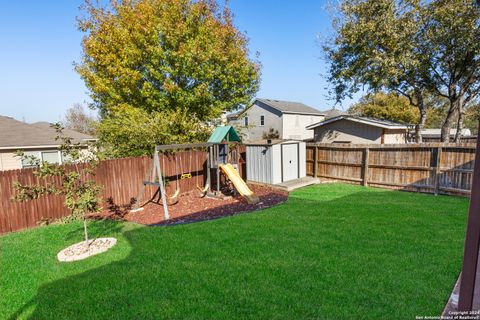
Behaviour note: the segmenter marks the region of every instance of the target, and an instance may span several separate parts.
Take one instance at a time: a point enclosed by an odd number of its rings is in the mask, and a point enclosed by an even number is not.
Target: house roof
[[[279,100],[257,98],[256,101],[259,101],[283,113],[305,114],[310,115],[324,115],[324,113],[314,108],[298,102],[283,101]]]
[[[441,129],[439,128],[436,128],[432,129],[423,129],[421,132],[422,137],[436,138],[441,136]],[[467,137],[471,136],[471,132],[470,129],[466,128],[463,128],[461,134],[462,132],[462,136]],[[453,136],[456,134],[457,129],[455,127],[454,129],[450,129],[450,135]]]
[[[208,143],[220,143],[225,140],[227,140],[231,142],[240,142],[241,140],[234,128],[231,126],[220,126],[215,128],[214,132],[213,132],[208,140]]]
[[[332,118],[316,123],[310,125],[305,128],[308,129],[312,129],[331,123],[342,120],[352,121],[382,128],[389,129],[408,129],[407,125],[387,120],[372,118],[362,117],[347,115],[342,115]]]
[[[257,98],[252,104],[237,112],[231,113],[227,115],[227,120],[234,120],[239,118],[242,114],[253,106],[258,101],[282,113],[293,114],[316,115],[321,116],[325,116],[325,113],[314,108],[298,102],[283,101],[279,100],[269,99]]]
[[[89,135],[81,133],[77,131],[66,128],[65,127],[62,131],[63,135],[71,138],[78,141],[90,140],[95,139],[95,138]],[[48,122],[37,122],[30,124],[32,125],[45,130],[49,130],[57,135],[56,130],[50,126],[52,125],[52,124]]]
[[[30,147],[58,146],[60,143],[54,139],[57,135],[55,129],[51,128],[48,123],[43,123],[29,124],[16,120],[13,118],[4,116],[0,116],[0,149],[18,149]],[[95,139],[91,136],[87,135],[70,130],[64,130],[63,135],[73,138],[73,142],[75,143]]]
[[[333,118],[342,115],[346,115],[346,112],[345,112],[341,110],[335,109],[337,108],[333,108],[328,110],[323,111],[324,114],[326,119]]]

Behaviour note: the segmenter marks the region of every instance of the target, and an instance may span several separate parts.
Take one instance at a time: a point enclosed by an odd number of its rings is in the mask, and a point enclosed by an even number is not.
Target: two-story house
[[[313,138],[313,131],[305,129],[307,126],[325,120],[325,115],[320,111],[302,103],[267,99],[256,99],[252,105],[239,113],[228,116],[229,123],[237,128],[239,128],[244,140],[249,141],[264,139],[265,135],[271,132],[278,133],[277,139],[304,140]]]

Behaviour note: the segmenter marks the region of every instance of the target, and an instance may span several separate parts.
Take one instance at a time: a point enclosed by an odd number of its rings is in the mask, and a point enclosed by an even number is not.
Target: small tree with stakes
[[[14,182],[14,188],[16,192],[14,200],[21,202],[37,199],[46,195],[57,195],[65,197],[65,206],[71,210],[71,215],[65,219],[72,220],[83,219],[84,229],[85,247],[89,246],[86,214],[91,213],[98,212],[100,207],[99,194],[101,189],[96,183],[94,179],[95,175],[95,169],[98,164],[98,159],[95,152],[96,148],[92,143],[83,144],[79,143],[74,143],[72,138],[63,136],[62,132],[64,128],[59,124],[53,124],[52,127],[56,130],[57,134],[56,140],[61,142],[60,149],[63,159],[63,165],[42,161],[34,156],[27,155],[22,151],[18,151],[17,154],[23,161],[36,168],[33,173],[40,181],[36,184],[31,184],[25,185],[18,182]],[[89,147],[88,152],[83,152],[86,146]]]

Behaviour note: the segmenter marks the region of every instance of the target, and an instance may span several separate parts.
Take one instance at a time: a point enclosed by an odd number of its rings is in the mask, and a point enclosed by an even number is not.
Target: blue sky
[[[75,19],[79,12],[80,0],[30,0],[28,1],[2,1],[0,5],[0,96],[0,115],[5,115],[29,122],[40,121],[57,121],[62,118],[66,110],[74,104],[88,101],[87,90],[80,78],[73,69],[73,62],[79,59],[81,52],[80,44],[82,35],[77,29]],[[325,75],[325,66],[321,58],[321,51],[317,38],[331,32],[331,25],[325,1],[316,1],[230,0],[230,6],[235,15],[235,22],[240,30],[247,33],[252,53],[259,51],[262,65],[262,82],[258,97],[297,101],[302,102],[322,110],[331,108],[333,103],[327,99],[327,84],[321,75]]]

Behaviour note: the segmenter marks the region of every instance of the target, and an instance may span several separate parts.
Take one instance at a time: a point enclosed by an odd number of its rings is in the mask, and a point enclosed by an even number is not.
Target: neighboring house
[[[43,161],[54,163],[60,163],[64,160],[61,153],[58,149],[61,142],[55,140],[57,134],[55,129],[51,128],[49,123],[41,122],[30,124],[25,123],[6,116],[0,116],[0,171],[18,169],[28,167],[28,163],[23,162],[16,154],[16,151],[20,150],[24,151],[26,155],[32,155]],[[73,143],[84,142],[95,140],[93,137],[71,130],[65,129],[62,135],[73,138]]]
[[[302,140],[311,139],[313,136],[313,132],[306,129],[306,126],[324,120],[325,116],[321,111],[301,103],[267,99],[256,99],[250,107],[238,113],[229,115],[228,117],[229,123],[239,129],[244,140],[249,141],[253,141],[263,139],[263,135],[273,129],[274,132],[278,132],[278,139]]]
[[[433,128],[435,129],[424,129],[421,131],[422,141],[425,142],[441,142],[441,129],[437,128]],[[466,128],[462,129],[461,136],[462,142],[475,142],[476,136],[472,136],[470,129]],[[453,140],[456,134],[457,129],[450,129],[450,140]],[[413,131],[410,136],[414,139],[415,139],[415,135]]]
[[[314,141],[321,143],[341,143],[364,144],[370,143],[381,144],[397,144],[406,143],[408,126],[403,124],[384,120],[346,115],[341,115],[336,117],[310,125],[306,129],[314,131]]]

